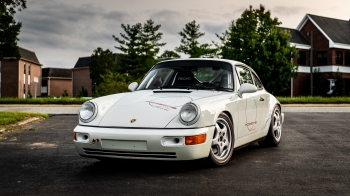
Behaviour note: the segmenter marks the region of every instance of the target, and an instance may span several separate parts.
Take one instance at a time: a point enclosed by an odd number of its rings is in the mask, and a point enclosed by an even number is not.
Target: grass
[[[36,98],[38,99],[30,98],[25,99],[21,98],[0,98],[0,104],[61,104],[65,105],[74,104],[79,104],[79,105],[87,101],[89,99],[83,98]]]
[[[47,118],[50,116],[47,114],[39,114],[33,113],[15,112],[4,112],[0,111],[0,126],[16,123],[17,122],[23,120],[28,117],[40,117]]]
[[[307,96],[303,97],[292,97],[294,98],[286,97],[277,97],[281,104],[350,104],[350,97],[328,97],[310,96]]]

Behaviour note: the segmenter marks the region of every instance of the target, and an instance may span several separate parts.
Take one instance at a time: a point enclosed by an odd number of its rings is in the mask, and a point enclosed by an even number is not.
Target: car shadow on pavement
[[[109,159],[97,160],[86,158],[81,158],[83,159],[94,160],[90,164],[85,166],[79,173],[83,175],[98,174],[102,174],[106,173],[111,174],[126,174],[149,173],[179,173],[189,171],[220,169],[222,168],[234,166],[238,160],[243,160],[252,154],[262,149],[258,144],[252,144],[245,147],[234,151],[232,156],[231,161],[224,166],[216,166],[211,163],[209,158],[197,160],[185,161],[172,161],[150,160],[137,160],[115,159]]]

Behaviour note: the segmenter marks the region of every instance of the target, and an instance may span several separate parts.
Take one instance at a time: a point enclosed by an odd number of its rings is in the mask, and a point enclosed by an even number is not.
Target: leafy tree
[[[195,19],[193,21],[186,24],[185,26],[179,34],[182,37],[180,46],[175,48],[175,51],[184,53],[185,54],[190,55],[190,58],[196,58],[208,55],[210,56],[211,52],[212,54],[214,49],[210,49],[211,44],[200,44],[198,41],[199,38],[205,35],[205,33],[201,32],[200,31],[200,25],[196,23]]]
[[[264,6],[261,4],[259,9],[253,9],[252,6],[245,10],[241,16],[236,22],[232,21],[228,29],[221,36],[217,35],[221,41],[220,54],[223,58],[240,61],[252,67],[258,74],[266,89],[271,92],[278,95],[283,95],[290,87],[290,79],[296,76],[296,71],[297,67],[290,59],[298,57],[298,53],[295,47],[289,47],[289,40],[291,36],[289,32],[285,30],[280,30],[277,26],[281,24],[277,18],[272,19],[270,11],[266,11]]]
[[[180,58],[181,56],[179,54],[173,51],[165,50],[161,56],[160,57],[161,59],[165,59]]]
[[[160,43],[163,34],[159,32],[161,25],[155,25],[153,20],[149,19],[142,25],[141,23],[137,23],[134,25],[121,25],[125,33],[120,33],[120,38],[113,35],[114,39],[121,45],[114,47],[120,50],[124,54],[118,55],[118,71],[122,73],[132,77],[133,80],[137,80],[143,77],[144,75],[156,62],[155,58],[159,51],[161,46],[163,46],[167,43]]]
[[[116,72],[107,71],[104,75],[101,76],[103,80],[99,85],[97,85],[93,95],[95,97],[103,96],[118,93],[127,92],[128,90],[128,84],[126,83],[125,76]]]
[[[343,96],[345,92],[345,82],[343,78],[342,73],[339,72],[339,67],[338,70],[337,70],[334,82],[335,82],[334,90],[333,94],[337,96]]]
[[[95,86],[100,84],[102,82],[102,78],[101,75],[104,75],[108,70],[113,71],[117,70],[116,69],[115,56],[110,50],[103,50],[102,48],[98,47],[91,56],[91,63],[89,67],[90,69],[90,77],[92,81],[92,85],[93,89],[92,90],[94,91]]]
[[[5,57],[15,57],[20,58],[19,50],[17,45],[17,41],[19,41],[18,37],[22,25],[21,22],[16,22],[14,19],[14,15],[16,12],[16,10],[20,11],[24,9],[26,9],[26,0],[1,0],[0,3],[0,60],[1,60]]]

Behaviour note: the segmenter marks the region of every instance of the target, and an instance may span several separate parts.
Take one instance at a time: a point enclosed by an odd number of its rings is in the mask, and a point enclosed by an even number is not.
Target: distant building
[[[310,79],[311,47],[313,44],[312,58],[313,66],[313,70],[319,70],[323,79],[328,81],[328,84],[324,86],[326,92],[329,94],[333,93],[332,87],[334,84],[334,79],[337,71],[342,74],[345,82],[345,94],[350,96],[350,21],[337,19],[313,15],[307,13],[296,29],[292,29],[280,28],[283,29],[289,30],[292,36],[290,40],[290,45],[295,46],[299,51],[299,59],[293,59],[294,63],[299,65],[298,72],[298,76],[292,80],[291,85],[292,86],[291,93],[292,96],[310,95],[311,90]],[[311,37],[313,37],[313,43],[311,43]]]
[[[90,78],[90,71],[89,67],[91,63],[91,57],[80,57],[72,70],[72,80],[73,82],[72,87],[72,91],[73,97],[77,97],[79,91],[83,86],[85,90],[87,88],[88,96],[92,96],[92,82]]]
[[[74,97],[77,97],[79,90],[83,88],[82,87],[87,90],[89,98],[90,97],[92,96],[92,81],[90,77],[90,69],[89,67],[91,63],[91,56],[87,57],[80,57],[72,70],[73,86],[73,92],[72,92]],[[117,54],[113,54],[114,61],[116,62],[117,60]]]
[[[35,53],[35,52],[19,47],[19,52],[22,58],[16,59],[12,57],[4,57],[4,59],[0,61],[0,97],[13,97],[24,98],[31,94],[34,98],[34,95],[39,96],[41,95],[41,68],[42,66],[39,61]]]
[[[72,70],[70,69],[56,68],[42,68],[42,86],[41,88],[42,96],[48,96],[61,97],[64,91],[66,90],[68,94],[69,97],[72,97]]]

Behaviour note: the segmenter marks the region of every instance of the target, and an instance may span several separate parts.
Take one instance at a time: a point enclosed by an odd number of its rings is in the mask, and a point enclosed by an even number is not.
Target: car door
[[[258,130],[257,108],[256,97],[256,93],[246,93],[242,95],[241,100],[242,98],[241,102],[242,103],[237,106],[241,108],[245,108],[245,114],[244,116],[240,115],[239,118],[239,124],[238,137],[241,138],[256,133]],[[236,66],[236,71],[238,75],[241,84],[245,83],[249,83],[255,85],[251,74],[249,68],[242,66]]]
[[[266,119],[267,113],[267,108],[269,101],[269,97],[262,84],[260,80],[254,71],[251,70],[251,72],[254,83],[257,88],[257,92],[254,93],[254,97],[257,107],[257,131],[263,131],[263,129],[265,126]]]

